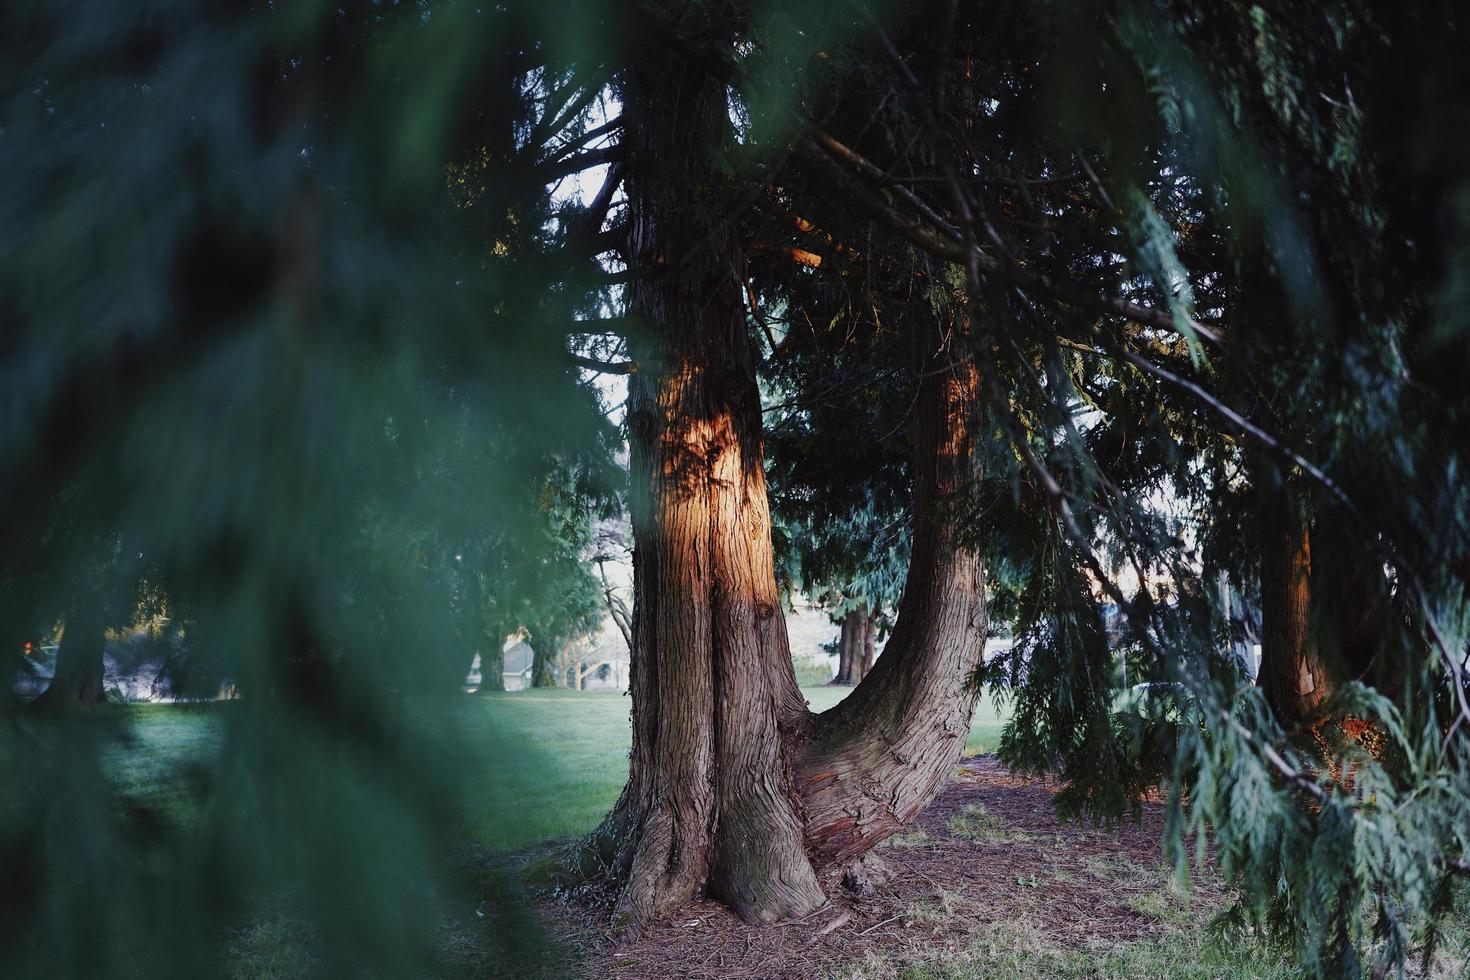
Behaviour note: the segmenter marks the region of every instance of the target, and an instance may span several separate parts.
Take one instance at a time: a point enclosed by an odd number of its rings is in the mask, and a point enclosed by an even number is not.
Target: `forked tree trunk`
[[[1265,502],[1262,522],[1261,573],[1262,656],[1257,682],[1283,727],[1293,728],[1312,716],[1329,692],[1328,678],[1312,637],[1310,532],[1301,515],[1289,485]]]
[[[103,615],[98,596],[86,596],[72,603],[65,619],[52,682],[36,702],[41,705],[60,708],[91,707],[104,701],[104,657],[105,641]]]
[[[623,88],[632,279],[628,312],[644,326],[629,342],[639,370],[629,378],[629,426],[635,593],[631,684],[633,733],[629,780],[616,807],[581,851],[583,871],[598,874],[615,888],[617,927],[636,934],[645,922],[704,894],[724,902],[748,922],[804,916],[826,903],[816,872],[820,864],[860,853],[914,815],[931,799],[963,744],[974,696],[965,684],[979,657],[984,628],[979,557],[961,549],[942,523],[926,518],[938,498],[960,489],[969,476],[973,368],[965,362],[949,375],[930,372],[920,430],[920,529],[913,571],[902,609],[903,639],[831,717],[810,717],[796,682],[774,572],[755,373],[742,302],[737,249],[725,213],[717,158],[729,130],[725,90],[700,68],[673,56],[643,60]]]

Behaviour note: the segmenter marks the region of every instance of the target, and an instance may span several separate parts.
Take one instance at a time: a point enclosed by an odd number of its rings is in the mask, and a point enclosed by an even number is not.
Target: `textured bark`
[[[717,159],[729,129],[724,89],[695,64],[652,57],[630,74],[624,94],[631,260],[643,273],[630,288],[630,313],[649,328],[632,353],[643,369],[630,378],[629,406],[635,589],[632,684],[634,738],[629,784],[594,844],[622,883],[617,912],[625,928],[636,930],[646,920],[708,892],[750,921],[805,915],[826,902],[801,845],[801,826],[783,746],[806,711],[795,681],[775,583],[760,436],[760,412],[733,241],[722,221]],[[697,205],[670,189],[707,194]]]
[[[505,690],[503,673],[504,669],[503,638],[492,635],[484,648],[480,651],[481,681],[476,693],[502,692]]]
[[[38,704],[59,708],[91,707],[103,702],[104,652],[105,641],[103,615],[99,597],[85,596],[73,602],[66,616],[52,682],[38,700]]]
[[[830,684],[838,686],[850,686],[855,683],[854,674],[855,652],[858,648],[856,640],[858,625],[855,610],[845,614],[840,624],[838,651],[839,660],[837,670]]]
[[[968,482],[974,366],[961,360],[946,375],[929,362],[921,393],[918,501],[923,513],[914,569],[899,621],[908,620],[902,656],[886,656],[852,696],[863,708],[812,718],[797,687],[775,577],[760,429],[760,406],[739,277],[739,251],[724,214],[718,156],[729,126],[724,88],[699,67],[662,53],[630,72],[623,91],[629,222],[629,315],[644,325],[628,342],[639,369],[629,377],[630,506],[634,541],[631,696],[633,734],[628,784],[613,811],[579,851],[582,872],[613,886],[618,928],[636,934],[644,923],[704,894],[723,902],[748,922],[803,916],[825,904],[816,864],[862,852],[927,804],[963,745],[974,696],[965,684],[979,657],[984,625],[979,558],[959,545],[936,507]],[[808,727],[821,738],[807,745]]]
[[[1288,487],[1264,502],[1262,523],[1261,572],[1262,657],[1257,682],[1283,726],[1296,727],[1311,717],[1329,692],[1329,682],[1312,636],[1311,609],[1311,553],[1309,529],[1301,518],[1292,490]]]
[[[807,846],[816,860],[843,862],[860,855],[913,818],[929,803],[962,751],[979,689],[971,680],[982,659],[985,630],[984,573],[980,553],[958,537],[949,508],[975,478],[973,452],[978,375],[972,359],[946,342],[919,363],[921,382],[915,415],[915,535],[908,575],[895,627],[881,658],[851,696],[813,721],[796,765],[805,809]],[[920,337],[932,350],[939,338]]]
[[[876,617],[870,615],[865,618],[865,627],[863,636],[861,669],[864,677],[871,672],[875,655],[875,648]]]
[[[532,667],[531,686],[538,688],[548,688],[557,686],[557,672],[551,652],[553,646],[549,641],[532,639],[528,640],[532,648],[533,656]]]

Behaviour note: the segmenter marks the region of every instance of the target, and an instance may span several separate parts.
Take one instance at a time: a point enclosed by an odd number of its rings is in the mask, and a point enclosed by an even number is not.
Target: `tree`
[[[629,421],[635,559],[633,702],[634,741],[629,782],[612,814],[588,844],[588,853],[619,886],[618,912],[631,929],[706,890],[752,922],[804,915],[826,902],[815,869],[859,856],[927,804],[962,747],[975,692],[967,683],[984,644],[983,591],[979,556],[961,545],[941,510],[949,497],[968,491],[971,475],[977,369],[955,342],[964,325],[930,318],[914,339],[917,348],[941,341],[938,354],[921,358],[916,431],[916,535],[909,581],[890,648],[866,683],[828,716],[810,717],[796,687],[775,580],[755,372],[739,281],[729,272],[742,264],[718,161],[730,138],[724,88],[694,58],[658,50],[642,56],[622,85],[629,206],[630,312],[647,330],[630,351],[641,368],[630,382]],[[877,801],[865,795],[874,781],[892,791]]]
[[[845,827],[850,844],[827,849],[828,812],[807,775],[837,717],[861,730],[864,711],[902,712],[903,647],[946,644],[943,630],[921,642],[905,633],[904,616],[967,547],[991,553],[998,604],[1016,618],[1018,643],[986,676],[1011,683],[1018,709],[1002,752],[1018,768],[1063,772],[1065,812],[1115,815],[1172,772],[1195,828],[1209,822],[1258,922],[1287,920],[1308,963],[1351,963],[1362,882],[1344,861],[1324,870],[1294,857],[1349,833],[1367,785],[1388,786],[1386,767],[1344,791],[1320,785],[1221,649],[1214,573],[1271,588],[1273,624],[1303,596],[1308,524],[1226,546],[1223,536],[1280,522],[1269,502],[1232,528],[1244,454],[1255,450],[1313,483],[1316,504],[1353,519],[1385,563],[1419,584],[1396,647],[1436,707],[1406,702],[1394,709],[1346,684],[1333,710],[1367,706],[1392,730],[1399,711],[1437,714],[1465,697],[1433,613],[1438,588],[1409,567],[1445,568],[1465,543],[1432,542],[1373,482],[1415,470],[1420,438],[1453,415],[1409,392],[1386,354],[1418,314],[1377,280],[1368,257],[1393,252],[1379,222],[1416,224],[1424,210],[1379,181],[1403,161],[1377,157],[1357,127],[1394,117],[1380,93],[1371,112],[1350,97],[1340,113],[1285,93],[1334,89],[1383,55],[1356,5],[1344,4],[1313,28],[1271,16],[1123,5],[1085,14],[1049,9],[996,24],[970,4],[891,18],[864,15],[800,42],[760,24],[652,20],[658,83],[631,68],[622,82],[629,221],[629,313],[649,334],[632,344],[634,485],[649,487],[641,530],[635,646],[635,749],[631,784],[594,845],[622,885],[621,908],[633,923],[698,890],[702,881],[749,918],[785,915],[813,904],[803,865],[860,853],[869,835]],[[979,379],[972,392],[993,427],[974,448],[993,467],[970,505],[914,530],[914,555],[890,650],[834,716],[802,724],[778,672],[748,687],[757,701],[774,701],[776,730],[799,743],[803,856],[781,807],[743,808],[745,786],[711,758],[760,774],[773,760],[740,753],[740,733],[773,723],[745,713],[727,723],[725,689],[746,679],[721,659],[722,601],[763,594],[764,580],[725,589],[716,514],[742,514],[724,487],[758,487],[750,375],[779,356],[813,291],[797,283],[847,274],[893,300],[883,274],[954,296],[946,318]],[[1358,854],[1433,922],[1419,867],[1455,867],[1419,848],[1453,839],[1465,811],[1448,799],[1409,860]],[[1123,653],[1167,709],[1119,707],[1118,658],[1102,621],[1104,601],[1124,611]],[[720,838],[730,825],[769,842],[763,862],[785,876],[777,892]],[[1266,803],[1244,820],[1225,807],[1221,785],[1270,786]],[[1411,404],[1414,421],[1391,437],[1403,456],[1377,454],[1366,433]],[[738,195],[710,148],[723,144],[760,174]],[[1418,506],[1460,515],[1465,497],[1435,478]],[[1268,884],[1286,876],[1301,897],[1325,887],[1341,901],[1271,903]],[[875,745],[845,755],[879,785],[890,786]],[[1300,851],[1251,852],[1266,825],[1302,843]],[[1349,449],[1372,464],[1328,473],[1313,456]],[[789,81],[800,97],[762,101],[753,79]],[[793,152],[775,165],[754,145],[776,131]],[[1412,25],[1398,25],[1440,67],[1444,50]],[[763,345],[737,328],[740,299],[749,300]],[[1460,724],[1426,721],[1431,756]],[[714,461],[739,455],[743,480],[718,479]],[[1285,647],[1309,657],[1292,612]],[[646,706],[677,691],[680,717]],[[651,159],[680,161],[651,188]],[[1305,820],[1295,792],[1328,806]],[[922,494],[927,453],[917,452],[913,481]],[[971,693],[961,685],[942,700],[956,711]],[[684,94],[676,109],[659,99],[660,84]],[[721,128],[733,98],[739,138]],[[674,791],[709,776],[710,793]],[[694,757],[669,759],[671,737]],[[968,647],[946,663],[963,675]],[[1181,815],[1170,844],[1182,853]]]
[[[368,848],[398,868],[432,851],[444,810],[402,691],[458,684],[468,651],[513,622],[559,640],[554,599],[576,550],[541,545],[565,523],[540,497],[546,466],[608,448],[602,406],[584,371],[625,377],[634,546],[633,747],[628,786],[581,856],[613,891],[628,928],[705,892],[754,920],[802,914],[824,902],[818,870],[854,859],[920,809],[955,758],[981,678],[1012,699],[1004,761],[1062,778],[1061,812],[1118,818],[1162,784],[1172,793],[1167,845],[1181,866],[1204,832],[1241,899],[1241,918],[1293,941],[1307,972],[1353,974],[1374,943],[1389,966],[1444,918],[1470,833],[1470,690],[1462,663],[1470,504],[1466,452],[1466,82],[1457,10],[1335,0],[1309,18],[1266,6],[1116,0],[1103,4],[638,4],[435,5],[248,21],[193,9],[84,30],[27,7],[0,37],[29,80],[5,91],[7,173],[20,174],[0,242],[8,385],[22,410],[5,413],[0,621],[29,624],[34,596],[57,603],[88,533],[138,526],[249,697],[206,838],[237,843],[214,882],[261,873],[280,838],[313,861],[308,876],[371,904],[313,909],[330,945],[398,973],[424,972],[391,938],[402,892],[339,876],[386,873],[346,852]],[[780,600],[794,581],[898,613],[886,651],[837,710],[811,717],[792,677]],[[1384,755],[1317,745],[1224,655],[1240,632],[1220,593],[1257,596],[1279,665],[1321,660],[1321,717],[1363,719],[1385,735]],[[56,807],[40,788],[86,765],[46,772],[0,751],[21,812],[130,842],[113,809]],[[43,951],[85,918],[73,859],[10,906],[52,916]],[[172,935],[216,935],[232,910],[195,877],[137,893],[221,912]],[[987,611],[1015,629],[1011,653],[980,669]],[[165,865],[117,846],[105,883]],[[591,199],[553,194],[559,180],[605,167]],[[307,800],[308,831],[281,823],[281,797]],[[354,836],[323,817],[352,807]]]
[[[52,681],[36,702],[51,708],[73,708],[94,706],[104,700],[103,678],[104,672],[104,616],[101,596],[96,593],[84,593],[75,597],[68,606]]]

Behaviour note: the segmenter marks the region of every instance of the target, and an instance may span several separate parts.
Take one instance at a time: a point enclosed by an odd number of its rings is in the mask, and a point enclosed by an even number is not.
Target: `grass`
[[[980,926],[964,944],[938,951],[919,942],[905,949],[870,955],[828,976],[830,980],[982,980],[997,977],[1019,980],[1138,980],[1149,978],[1180,980],[1216,980],[1220,978],[1259,978],[1263,980],[1286,980],[1300,976],[1284,958],[1257,947],[1228,946],[1209,942],[1200,930],[1172,930],[1159,936],[1097,948],[1078,949],[1062,946],[1042,923],[1022,919]]]
[[[627,776],[630,698],[620,692],[580,692],[550,689],[467,697],[453,706],[456,737],[453,759],[443,760],[461,784],[462,824],[446,827],[446,835],[485,855],[522,853],[548,840],[575,838],[592,830],[613,805]],[[222,762],[229,713],[245,709],[242,703],[212,703],[192,705],[118,705],[101,709],[120,734],[104,751],[104,770],[123,801],[160,812],[169,824],[183,828],[197,816],[208,771]],[[322,968],[318,938],[287,902],[282,911],[266,910],[223,937],[227,972],[234,977],[272,978],[301,976]],[[497,950],[488,919],[463,921],[446,915],[440,945],[451,972],[472,975],[503,973],[504,951]],[[980,705],[964,752],[971,754],[995,751],[1005,719],[989,702]],[[802,688],[814,712],[825,710],[840,702],[852,688],[823,686]],[[922,847],[920,830],[913,843]]]
[[[549,688],[466,698],[459,710],[466,750],[455,764],[464,777],[465,838],[494,850],[518,850],[548,839],[572,837],[588,833],[612,806],[625,780],[630,738],[628,696],[618,692],[580,692]],[[115,708],[126,720],[129,737],[108,749],[107,772],[121,794],[164,811],[175,819],[187,819],[192,807],[194,777],[219,757],[224,727],[223,713],[239,706],[218,703],[199,705],[128,705]],[[964,752],[970,755],[995,751],[1005,719],[988,700],[981,701]],[[824,711],[841,701],[852,688],[821,686],[802,689],[813,711]],[[506,787],[514,787],[515,821],[505,821]]]
[[[445,833],[486,854],[521,853],[544,841],[576,837],[591,830],[614,803],[626,777],[630,737],[628,696],[614,692],[577,692],[552,689],[469,697],[454,706],[461,749],[452,762],[463,786],[464,824]],[[1025,978],[1240,977],[1283,978],[1295,976],[1285,956],[1212,945],[1203,938],[1206,915],[1173,892],[1159,875],[1122,855],[1092,855],[1071,871],[1077,878],[1140,891],[1126,905],[1158,926],[1149,936],[1083,950],[1066,947],[1040,922],[1023,917],[978,926],[966,940],[911,944],[869,956],[830,976],[835,980],[895,977],[910,980],[958,980],[995,976]],[[106,773],[122,797],[162,811],[178,824],[186,823],[197,809],[199,778],[220,760],[228,714],[243,705],[218,703],[201,705],[128,705],[104,709],[126,735],[106,749]],[[225,936],[227,970],[233,977],[298,977],[320,967],[312,931],[301,919],[271,912]],[[487,920],[444,917],[441,953],[463,975],[496,974],[506,961]],[[951,817],[948,831],[981,844],[1008,844],[1028,836],[975,803]],[[995,751],[1006,716],[983,700],[964,748],[967,755]],[[909,915],[916,932],[931,933],[951,916],[947,894],[913,907]],[[839,703],[851,688],[820,686],[802,689],[815,712]],[[934,843],[920,827],[891,837],[886,847],[925,848]],[[1045,886],[1045,874],[1018,878],[1016,888]],[[1456,937],[1456,951],[1445,959],[1463,964],[1463,937]],[[514,801],[513,819],[506,821],[507,799]]]
[[[196,777],[217,761],[221,750],[224,726],[223,712],[237,707],[226,703],[125,705],[114,709],[126,718],[125,738],[107,747],[102,758],[107,774],[124,797],[146,803],[174,819],[185,819],[194,809]]]
[[[894,834],[881,843],[879,847],[914,848],[929,847],[933,842],[926,832],[921,826],[911,830],[905,831]]]
[[[1028,833],[1014,829],[1002,819],[988,812],[982,804],[969,804],[949,820],[949,830],[955,836],[971,840],[981,845],[997,845],[1021,842],[1031,839]]]

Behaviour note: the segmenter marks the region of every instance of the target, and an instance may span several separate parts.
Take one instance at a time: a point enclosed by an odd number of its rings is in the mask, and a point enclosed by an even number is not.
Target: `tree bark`
[[[615,808],[579,852],[583,872],[603,877],[616,891],[615,923],[625,934],[695,898],[708,894],[751,922],[804,916],[827,902],[815,870],[823,863],[862,853],[928,803],[963,745],[974,697],[966,684],[979,658],[984,627],[979,556],[961,547],[933,505],[964,488],[970,476],[974,367],[958,357],[951,373],[928,371],[921,388],[918,500],[923,516],[899,632],[875,672],[833,713],[811,717],[796,683],[774,572],[754,361],[743,307],[737,245],[727,222],[719,156],[729,125],[724,87],[679,56],[661,53],[639,60],[623,90],[629,212],[629,313],[646,327],[630,338],[630,355],[641,367],[629,377],[630,506],[635,543],[631,689],[633,738],[628,782]]]
[[[527,641],[531,645],[533,654],[531,684],[535,688],[549,688],[557,686],[557,673],[550,650],[554,647],[549,641],[543,641],[537,642],[534,638]]]
[[[856,640],[858,627],[856,610],[851,610],[844,615],[840,625],[838,650],[839,662],[836,673],[830,684],[840,686],[850,686],[855,683],[854,676],[855,652],[858,647]]]
[[[961,753],[979,691],[972,678],[981,662],[986,624],[983,565],[979,552],[959,536],[950,510],[956,497],[965,494],[976,476],[974,458],[978,373],[969,354],[956,348],[952,330],[943,337],[918,337],[919,347],[934,352],[919,359],[920,388],[915,411],[915,534],[908,573],[895,627],[883,655],[852,694],[810,724],[797,761],[808,850],[818,862],[844,862],[857,857],[913,818],[929,803]]]
[[[1328,679],[1312,635],[1311,608],[1311,550],[1309,529],[1300,513],[1292,487],[1284,484],[1279,492],[1269,494],[1263,504],[1261,566],[1262,657],[1257,681],[1282,726],[1295,728],[1312,717],[1329,692]]]
[[[504,692],[505,688],[504,683],[504,655],[503,650],[504,638],[489,634],[487,643],[480,651],[481,681],[476,693]]]
[[[874,646],[875,642],[876,616],[868,615],[865,619],[862,649],[862,673],[864,677],[872,670],[875,653]]]
[[[867,672],[869,662],[865,660],[865,655],[868,651],[870,624],[866,604],[849,611],[844,617],[841,638],[842,650],[841,663],[844,669],[836,683],[852,685],[859,684]]]
[[[66,708],[92,707],[103,701],[105,626],[100,597],[88,594],[73,601],[65,619],[52,682],[36,702],[47,707]]]

